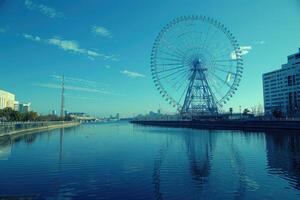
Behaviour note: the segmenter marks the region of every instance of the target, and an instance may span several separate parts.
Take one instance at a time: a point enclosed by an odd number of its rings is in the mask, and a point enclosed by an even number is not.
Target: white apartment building
[[[8,107],[14,109],[15,99],[15,95],[6,91],[2,90],[0,90],[0,109],[3,109]]]
[[[265,115],[272,115],[274,110],[279,110],[286,116],[294,117],[295,116],[300,116],[300,55],[300,47],[299,52],[295,54],[288,56],[288,62],[282,65],[281,69],[273,71],[263,74],[263,85],[264,101]]]

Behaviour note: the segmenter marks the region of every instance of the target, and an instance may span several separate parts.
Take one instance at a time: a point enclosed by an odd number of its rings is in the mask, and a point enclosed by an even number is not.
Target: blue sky
[[[159,106],[166,112],[172,112],[176,110],[168,105],[154,87],[150,71],[150,56],[153,43],[155,38],[162,27],[174,18],[184,15],[196,14],[210,16],[225,24],[235,36],[241,46],[251,47],[249,53],[244,56],[244,71],[242,80],[238,91],[225,108],[232,107],[237,111],[240,104],[244,108],[263,103],[261,75],[265,72],[279,68],[281,64],[286,63],[286,56],[297,52],[300,47],[300,0],[206,0],[153,0],[149,1],[133,0],[67,0],[63,1],[43,0],[0,0],[0,88],[16,94],[17,99],[21,102],[31,102],[34,110],[45,114],[52,110],[59,110],[60,98],[59,81],[56,77],[64,74],[66,78],[66,110],[71,111],[82,111],[94,115],[102,116],[118,113],[125,116],[157,110]]]

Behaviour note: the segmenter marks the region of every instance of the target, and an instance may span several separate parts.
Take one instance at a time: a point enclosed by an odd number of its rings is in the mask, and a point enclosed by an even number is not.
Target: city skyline
[[[300,6],[299,0],[292,0],[288,3],[279,1],[251,1],[245,0],[241,6],[237,0],[224,2],[216,1],[207,2],[201,1],[179,1],[175,4],[171,1],[158,2],[149,1],[145,2],[135,1],[118,2],[114,1],[89,1],[89,6],[85,6],[86,1],[66,2],[41,1],[31,0],[17,0],[15,1],[0,1],[0,11],[1,15],[0,28],[0,66],[2,72],[0,76],[0,88],[16,94],[17,99],[26,102],[31,102],[35,111],[46,114],[51,110],[59,110],[60,104],[60,76],[64,75],[66,79],[66,111],[83,111],[89,114],[102,116],[114,113],[120,113],[125,116],[156,110],[160,107],[164,112],[175,112],[176,110],[167,104],[154,87],[150,71],[150,56],[153,43],[156,36],[162,27],[172,19],[184,15],[197,14],[213,17],[225,24],[235,35],[243,51],[244,57],[244,72],[240,86],[237,92],[224,109],[231,107],[237,112],[240,106],[250,108],[254,105],[263,104],[263,95],[261,75],[266,72],[280,68],[281,64],[287,63],[286,56],[295,53],[300,46],[298,39],[300,32],[297,28]]]

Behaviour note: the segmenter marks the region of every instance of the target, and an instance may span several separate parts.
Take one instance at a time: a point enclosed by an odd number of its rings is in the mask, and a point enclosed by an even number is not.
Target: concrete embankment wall
[[[210,120],[188,121],[158,121],[152,120],[154,121],[132,121],[132,123],[136,124],[156,126],[169,127],[187,128],[208,129],[225,130],[223,129],[230,130],[300,130],[300,121],[295,121],[289,120],[291,121],[272,120],[268,121],[258,120]]]
[[[27,128],[13,129],[10,131],[4,132],[0,132],[0,137],[17,135],[21,135],[22,134],[36,132],[50,130],[56,129],[63,128],[71,127],[80,125],[80,123],[78,122],[58,122],[56,123],[52,123],[48,124],[46,123],[42,125],[37,127],[33,127],[27,126]],[[11,126],[9,125],[1,125],[0,123],[0,126]],[[28,123],[29,125],[31,124],[29,123]]]

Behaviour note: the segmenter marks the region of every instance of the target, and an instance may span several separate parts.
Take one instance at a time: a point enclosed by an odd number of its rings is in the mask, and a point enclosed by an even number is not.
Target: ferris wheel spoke
[[[163,57],[157,57],[158,60],[164,60],[171,61],[182,62],[182,59],[171,58]]]
[[[183,71],[179,73],[177,74],[179,75],[175,75],[177,76],[170,78],[172,79],[166,79],[170,82],[178,81],[177,80],[178,78],[185,75],[185,74],[189,72],[187,71]]]
[[[162,53],[166,55],[180,59],[182,59],[182,56],[180,56],[177,54],[173,54],[169,52],[164,51],[163,52],[160,48],[159,53]]]
[[[183,66],[182,64],[181,66],[167,69],[155,72],[158,73],[156,74],[162,73],[169,72],[167,71],[172,71],[178,69],[185,68],[184,64]]]
[[[231,56],[232,50],[226,46],[223,46],[218,49],[214,49],[212,46],[210,50],[209,48],[209,50],[214,53],[212,53],[214,56],[214,58],[220,60],[218,59],[222,59],[226,58],[225,59],[229,58],[230,60]]]
[[[191,33],[193,30],[193,25],[192,27],[189,21],[185,21],[182,25],[183,26],[177,27],[180,28],[178,32],[181,32],[181,34],[177,34],[177,38],[175,38],[179,41],[183,41],[181,42],[180,43],[181,48],[186,50],[190,48],[191,46],[191,45],[190,41],[188,37]]]
[[[172,79],[172,81],[175,81],[176,80],[175,84],[171,85],[174,87],[181,82],[184,81],[188,80],[188,79],[187,75],[188,77],[190,73],[189,73],[185,71],[184,73],[180,73],[182,74],[178,76],[177,77]]]
[[[186,34],[185,37],[186,44],[188,49],[194,48],[197,44],[201,44],[202,43],[197,41],[199,32],[198,32],[194,30],[190,30],[189,33],[191,34]],[[202,34],[200,31],[200,36],[202,36]]]
[[[228,84],[228,82],[227,82],[220,77],[216,74],[210,71],[209,73],[211,74],[224,84],[230,88],[232,87],[230,86],[232,85]]]
[[[238,60],[232,59],[225,60],[227,59],[223,60],[214,60],[214,62],[236,62]]]
[[[212,26],[213,25],[209,24],[209,27],[208,27],[206,35],[205,40],[203,44],[203,47],[206,47],[207,45],[208,36]]]
[[[216,57],[214,58],[221,58],[225,57],[228,58],[230,57],[233,50],[230,48],[227,47],[229,46],[223,46],[218,49],[214,49],[214,52],[216,52],[217,50],[218,54],[214,56]]]
[[[179,72],[181,72],[188,69],[182,69],[180,70],[179,70],[170,74],[166,75],[162,77],[159,78],[161,79],[165,79],[178,73]]]
[[[183,83],[179,85],[176,89],[178,91],[180,91],[182,87],[188,83],[188,82],[184,83]]]
[[[184,52],[182,51],[177,47],[176,47],[172,44],[166,40],[164,39],[162,39],[162,42],[166,43],[168,45],[166,46],[169,50],[170,48],[169,47],[173,48],[171,50],[173,49],[179,56],[184,56]]]
[[[155,65],[160,66],[166,66],[164,67],[173,66],[181,66],[184,64],[182,63],[158,63]]]
[[[207,80],[208,87],[210,92],[213,97],[214,101],[217,101],[217,98],[214,92],[212,92],[213,85]]]
[[[227,73],[225,74],[230,74],[235,76],[236,74],[237,73],[227,70],[221,69],[217,67],[213,68],[215,69],[222,72]]]
[[[189,85],[188,83],[186,87],[183,91],[183,92],[180,97],[178,102],[180,103],[183,98],[186,94],[189,86]]]
[[[213,49],[214,52],[217,52],[215,51],[219,52],[216,57],[219,57],[220,54],[222,58],[224,54],[224,56],[230,56],[230,54],[231,54],[233,50],[228,43],[221,43],[221,45],[215,45],[214,49],[212,46],[211,49]]]
[[[198,45],[198,41],[195,40],[198,39],[198,37],[199,33],[200,33],[200,37],[202,37],[202,32],[199,32],[198,31],[194,29],[194,26],[190,26],[189,22],[185,22],[186,27],[187,25],[189,31],[186,33],[190,33],[189,34],[185,34],[185,40],[188,48],[194,47],[197,43]],[[201,43],[200,41],[199,43]]]
[[[211,83],[211,82],[209,79],[208,82],[211,86],[215,92],[213,93],[217,101],[219,101],[219,98],[220,100],[223,96],[223,95],[215,85],[216,84]],[[218,99],[217,97],[217,93],[219,97]]]
[[[217,28],[209,39],[206,46],[205,45],[205,49],[209,50],[210,49],[210,45],[212,40],[218,32],[218,30]]]
[[[215,56],[216,61],[217,60],[228,59],[232,59],[232,52],[228,51],[230,50],[226,50],[219,53],[219,54]]]
[[[191,46],[189,43],[190,43],[186,38],[187,32],[184,32],[186,33],[182,33],[181,35],[178,35],[176,39],[178,40],[180,45],[179,45],[182,50],[183,48],[185,52],[187,50],[192,47]]]
[[[227,68],[231,68],[232,67],[232,63],[229,65],[222,64],[216,63],[213,64],[216,66]]]

